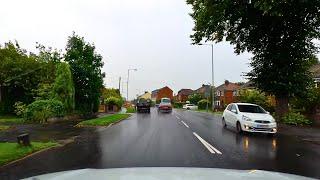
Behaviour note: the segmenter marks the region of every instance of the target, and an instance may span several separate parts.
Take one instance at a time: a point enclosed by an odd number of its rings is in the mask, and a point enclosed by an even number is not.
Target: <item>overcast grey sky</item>
[[[107,87],[118,87],[118,78],[122,76],[122,82],[126,81],[128,68],[137,68],[138,72],[132,72],[130,76],[130,99],[146,91],[153,90],[167,85],[173,89],[175,93],[182,88],[196,89],[205,83],[211,82],[211,50],[209,46],[190,46],[191,41],[189,37],[192,33],[193,21],[188,14],[192,9],[182,0],[107,0],[103,1],[93,0],[53,0],[49,1],[41,0],[33,0],[23,1],[13,0],[7,1],[1,0],[0,21],[0,44],[12,40],[17,40],[22,47],[30,51],[36,52],[36,42],[59,49],[65,49],[67,38],[74,30],[79,36],[84,36],[86,41],[92,42],[96,45],[97,51],[103,56],[105,65],[103,70],[106,74],[105,83]],[[220,85],[225,80],[234,81],[244,81],[243,72],[249,71],[249,59],[251,55],[247,53],[238,56],[233,53],[233,47],[226,42],[214,45],[215,85]],[[126,85],[123,84],[123,93],[126,94]]]

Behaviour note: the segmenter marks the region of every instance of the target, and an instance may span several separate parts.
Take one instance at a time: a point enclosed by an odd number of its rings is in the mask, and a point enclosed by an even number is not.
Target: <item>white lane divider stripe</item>
[[[193,133],[202,144],[213,154],[218,153],[218,154],[222,154],[220,151],[215,148],[210,144],[198,135],[197,133],[193,132]]]
[[[184,121],[181,121],[188,129],[189,127]]]
[[[177,119],[181,119],[177,116],[176,117]]]

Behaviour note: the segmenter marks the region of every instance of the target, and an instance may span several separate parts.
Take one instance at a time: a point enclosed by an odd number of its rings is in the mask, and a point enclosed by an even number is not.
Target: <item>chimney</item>
[[[227,80],[225,80],[225,85],[228,86],[229,85],[229,81]]]

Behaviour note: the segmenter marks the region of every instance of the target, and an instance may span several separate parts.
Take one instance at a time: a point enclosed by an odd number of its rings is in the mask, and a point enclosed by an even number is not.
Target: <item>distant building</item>
[[[188,96],[192,94],[193,92],[193,90],[191,89],[181,89],[180,91],[179,89],[176,99],[177,102],[186,102],[188,100]]]
[[[223,109],[225,106],[226,105],[230,104],[230,103],[238,101],[239,92],[240,86],[239,84],[230,82],[227,80],[226,79],[225,83],[217,87],[216,86],[215,93],[216,98],[215,101],[215,107],[219,109]]]
[[[320,87],[320,64],[318,64],[314,65],[313,67],[311,67],[310,71],[311,71],[314,82],[316,87]]]
[[[138,99],[142,98],[145,99],[151,99],[151,93],[146,91],[145,92],[145,93],[139,96],[138,95]]]
[[[211,93],[210,94],[211,88],[211,87],[212,86],[208,85],[203,84],[200,88],[196,89],[193,93],[195,93],[199,94],[204,98],[205,98],[209,97]]]
[[[160,98],[171,98],[169,99],[173,100],[173,90],[171,89],[167,86],[164,87],[153,91],[152,91],[151,95],[151,99],[154,101],[158,101],[162,99]]]

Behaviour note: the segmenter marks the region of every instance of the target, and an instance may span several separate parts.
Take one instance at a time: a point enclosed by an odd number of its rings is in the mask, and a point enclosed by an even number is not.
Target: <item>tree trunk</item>
[[[276,120],[280,120],[287,112],[288,114],[289,109],[288,102],[289,104],[289,100],[288,96],[276,96],[276,106],[275,110],[277,118],[279,118]]]

